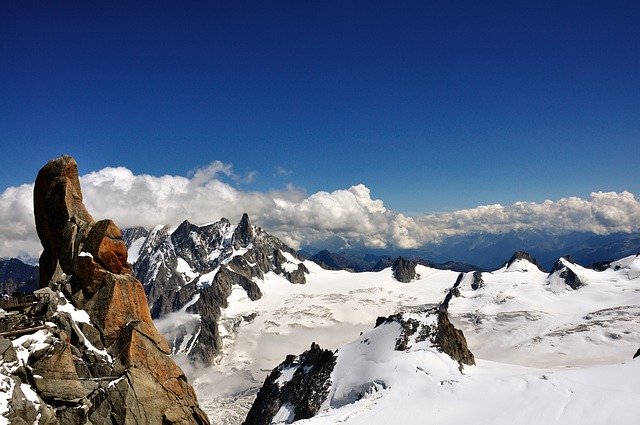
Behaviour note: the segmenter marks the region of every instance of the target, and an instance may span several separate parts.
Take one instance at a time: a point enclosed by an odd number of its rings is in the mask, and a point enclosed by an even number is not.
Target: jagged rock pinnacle
[[[116,420],[120,423],[208,424],[208,419],[200,409],[193,389],[187,382],[184,374],[169,356],[169,346],[152,321],[143,286],[131,273],[131,268],[127,261],[127,250],[120,230],[111,219],[95,222],[83,204],[76,161],[71,156],[62,156],[47,163],[39,172],[34,187],[34,207],[36,228],[44,249],[40,259],[40,286],[54,296],[62,292],[75,308],[85,309],[92,321],[84,326],[87,335],[95,334],[94,343],[103,345],[113,362],[104,366],[112,369],[105,373],[128,378],[102,389],[103,398],[82,415],[69,416],[67,411],[56,409],[57,423],[78,424],[82,423],[105,424]],[[92,398],[91,390],[72,373],[61,385],[35,386],[39,396],[47,400],[64,399],[83,400]],[[75,368],[67,330],[51,330],[52,334],[61,344],[55,358],[64,359],[70,372]],[[49,356],[33,366],[45,371],[59,368]]]
[[[408,283],[416,277],[416,270],[417,261],[413,260],[408,260],[402,257],[398,257],[394,262],[392,266],[393,273],[395,278],[399,281],[404,283]]]
[[[240,221],[233,234],[234,246],[235,249],[245,248],[252,242],[254,238],[254,234],[251,226],[249,220],[248,214],[244,213]]]

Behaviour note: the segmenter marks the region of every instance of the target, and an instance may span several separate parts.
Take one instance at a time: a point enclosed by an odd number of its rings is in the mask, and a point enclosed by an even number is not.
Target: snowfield
[[[606,271],[593,271],[568,262],[562,263],[579,277],[584,286],[574,290],[564,283],[558,270],[549,276],[524,259],[482,276],[480,288],[472,289],[473,273],[465,274],[449,306],[450,320],[463,331],[478,364],[458,372],[457,363],[441,353],[418,349],[409,353],[394,351],[390,336],[379,335],[379,328],[372,330],[377,317],[441,302],[458,278],[458,273],[417,266],[418,277],[410,283],[396,282],[390,269],[378,272],[356,273],[324,270],[308,260],[304,263],[310,272],[305,285],[295,285],[270,272],[259,285],[264,296],[251,302],[242,288],[235,287],[222,317],[224,350],[213,367],[205,369],[182,364],[213,423],[241,424],[267,374],[289,354],[300,354],[314,341],[323,348],[338,349],[338,362],[334,372],[330,399],[316,417],[297,423],[332,423],[375,424],[409,423],[457,424],[471,422],[481,424],[635,424],[640,416],[640,360],[631,358],[640,346],[640,258],[628,257],[612,264]],[[178,326],[182,320],[194,320],[181,312],[160,319]],[[359,352],[361,340],[374,331],[376,335],[366,352]],[[286,421],[285,411],[279,418]]]

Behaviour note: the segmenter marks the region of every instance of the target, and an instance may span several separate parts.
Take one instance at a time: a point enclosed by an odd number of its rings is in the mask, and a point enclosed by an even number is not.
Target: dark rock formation
[[[297,269],[289,273],[286,273],[286,276],[289,281],[294,284],[306,284],[306,275],[309,271],[303,263],[299,263]]]
[[[640,347],[636,352],[633,357],[634,359],[638,357],[640,357]]]
[[[570,256],[567,255],[562,257],[556,261],[549,275],[551,276],[555,273],[570,287],[575,290],[585,285],[585,284],[580,278],[566,263],[575,264]]]
[[[447,311],[451,300],[454,296],[457,297],[460,295],[459,289],[458,288],[464,277],[464,273],[459,273],[459,274],[452,288],[448,292],[440,306],[440,310]]]
[[[545,272],[545,271],[535,258],[531,257],[527,252],[523,251],[516,251],[507,263],[507,267],[511,266],[516,260],[525,260],[531,263],[537,267],[540,271]]]
[[[484,286],[484,282],[482,278],[482,273],[478,271],[474,271],[473,274],[473,280],[471,286],[473,290],[476,290]]]
[[[291,423],[297,420],[313,417],[328,398],[332,385],[331,376],[336,364],[340,359],[340,351],[335,354],[328,350],[323,350],[314,343],[311,348],[299,356],[290,355],[277,367],[268,376],[246,418],[244,425],[257,425],[270,424],[275,416],[287,423]],[[376,323],[376,327],[395,322],[400,325],[400,330],[394,325],[392,329],[397,332],[395,351],[410,351],[413,345],[425,342],[431,347],[448,355],[457,362],[461,372],[464,365],[475,365],[474,355],[468,350],[463,333],[452,325],[446,312],[435,306],[425,310],[409,313],[403,313],[385,317],[379,317]],[[351,389],[352,397],[347,398],[349,403],[362,397],[367,388],[360,387]],[[367,338],[360,341],[364,348],[370,343],[369,337],[373,338],[377,331],[372,331]],[[385,388],[384,383],[374,380],[371,385]],[[381,332],[386,341],[387,330]],[[333,406],[336,400],[332,399],[329,403]],[[380,349],[379,344],[374,344],[376,350]],[[353,361],[359,361],[356,356]]]
[[[246,247],[253,242],[254,238],[254,233],[249,221],[248,213],[244,213],[239,223],[234,232],[233,237],[234,243],[233,245],[236,250]]]
[[[322,349],[313,342],[310,349],[298,356],[288,355],[284,362],[274,369],[267,378],[248,414],[244,425],[263,425],[270,424],[273,418],[283,405],[290,405],[290,413],[287,423],[313,417],[318,411],[328,395],[331,384],[330,377],[336,362],[336,357],[332,351]],[[290,380],[281,379],[284,372],[291,376]]]
[[[399,323],[402,328],[402,332],[396,340],[396,351],[407,351],[413,344],[428,340],[440,351],[448,355],[459,363],[461,371],[464,365],[475,365],[475,360],[473,355],[468,348],[466,340],[462,331],[454,327],[448,317],[448,313],[438,306],[430,309],[419,312],[419,318],[415,318],[404,314],[397,314],[384,318],[377,318],[376,327],[384,323],[394,321]]]
[[[37,395],[38,403],[17,403],[25,398],[15,391],[9,415],[14,423],[33,423],[34,417],[40,415],[40,422],[55,424],[137,424],[141,423],[186,424],[208,424],[208,419],[200,409],[193,389],[188,383],[184,374],[169,356],[170,348],[153,324],[142,284],[131,275],[122,234],[111,220],[94,221],[83,205],[75,160],[67,155],[48,163],[38,174],[34,191],[34,206],[37,231],[44,248],[41,260],[41,289],[34,294],[39,301],[36,307],[23,314],[44,315],[44,320],[56,324],[41,331],[37,344],[31,343],[19,348],[28,351],[27,362],[7,372],[14,381],[28,384]],[[85,309],[91,322],[74,318],[68,310]],[[14,355],[6,343],[0,341],[0,350],[5,359]],[[59,305],[73,304],[61,310]]]
[[[614,260],[608,260],[604,261],[601,261],[593,263],[586,267],[597,271],[604,271],[608,269],[613,261]]]
[[[416,273],[415,269],[418,262],[414,260],[408,260],[402,257],[398,257],[394,262],[392,268],[394,274],[394,278],[400,282],[407,283],[411,282],[416,277]]]

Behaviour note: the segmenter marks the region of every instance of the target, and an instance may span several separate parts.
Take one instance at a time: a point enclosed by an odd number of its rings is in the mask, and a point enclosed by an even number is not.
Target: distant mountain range
[[[298,252],[300,256],[311,260],[329,270],[346,270],[355,272],[378,271],[391,266],[395,258],[402,256],[406,258],[421,260],[421,264],[434,268],[465,272],[472,270],[489,270],[499,268],[512,253],[519,250],[528,252],[537,259],[545,270],[550,270],[557,258],[568,254],[579,264],[590,265],[640,253],[640,233],[618,233],[607,235],[598,235],[587,232],[575,232],[562,235],[539,231],[513,231],[508,233],[496,234],[480,233],[450,237],[438,244],[430,244],[418,249],[408,250],[395,249],[379,250],[371,250],[362,248],[328,250],[318,246],[306,246]],[[38,272],[37,259],[20,256],[16,259],[0,259],[0,289],[7,291],[20,290],[29,291],[37,287]],[[136,239],[140,243],[150,232],[141,228],[125,230],[125,237],[130,247]],[[134,246],[132,258],[130,253],[130,262],[135,263],[140,246]]]
[[[325,253],[319,254],[323,247],[303,246],[302,253],[314,260],[318,259],[331,267],[350,268],[355,271],[364,270],[374,270],[375,263],[382,258],[395,258],[399,256],[427,260],[435,264],[451,262],[473,265],[482,269],[494,269],[502,266],[503,261],[516,251],[526,251],[536,258],[546,270],[550,270],[557,258],[570,254],[578,263],[588,265],[598,262],[611,260],[640,253],[640,233],[618,233],[607,235],[598,235],[587,232],[576,232],[565,234],[557,234],[539,231],[512,231],[507,233],[497,234],[479,233],[450,237],[437,244],[430,244],[418,249],[407,250],[397,249],[375,250],[360,248],[344,250],[336,249],[332,259]]]
[[[23,292],[32,292],[38,288],[39,271],[38,267],[27,264],[20,260],[15,258],[9,259],[0,259],[0,289],[1,295],[5,293],[10,295],[16,291]]]

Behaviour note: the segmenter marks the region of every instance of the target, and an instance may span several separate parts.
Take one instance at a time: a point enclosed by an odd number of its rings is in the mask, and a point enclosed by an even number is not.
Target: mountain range
[[[236,226],[225,219],[202,227],[186,222],[175,228],[129,229],[124,231],[135,275],[143,282],[157,327],[169,339],[174,357],[191,378],[203,408],[214,423],[261,423],[251,411],[270,411],[272,420],[288,422],[305,417],[318,419],[318,423],[350,422],[355,423],[392,421],[397,413],[392,400],[413,387],[443,403],[437,408],[444,409],[458,397],[469,399],[472,391],[485,392],[496,385],[495,396],[487,401],[493,410],[503,403],[522,407],[529,396],[545,399],[545,383],[518,392],[519,384],[546,376],[563,392],[581,394],[584,398],[565,397],[560,399],[580,406],[603,395],[571,381],[578,378],[588,382],[610,369],[609,384],[628,389],[637,383],[619,382],[634,366],[615,365],[630,359],[640,346],[639,302],[640,260],[635,254],[613,261],[602,261],[592,269],[579,265],[574,257],[562,256],[545,265],[521,250],[499,261],[500,266],[490,270],[456,262],[451,266],[405,257],[367,256],[357,257],[324,251],[307,260],[251,222],[245,214]],[[430,339],[416,341],[414,333],[430,335],[424,324],[430,325],[445,305],[448,321],[458,329],[476,360],[476,366],[453,367],[457,362]],[[407,410],[405,421],[417,414],[419,407],[403,395]],[[396,349],[407,327],[417,326],[405,347]],[[414,377],[390,374],[390,367],[420,373]],[[547,421],[560,406],[554,400],[542,417]],[[578,415],[583,423],[598,423],[603,417]],[[607,413],[622,423],[630,423],[626,414]],[[455,394],[449,400],[437,391],[439,387],[449,388],[445,394]],[[318,382],[307,376],[318,366]],[[557,368],[569,368],[576,373],[556,373]],[[308,387],[322,389],[315,398]],[[356,375],[347,372],[350,368],[361,371]],[[394,317],[380,324],[380,317]],[[509,423],[504,415],[499,423]],[[513,423],[528,423],[516,418]]]
[[[48,328],[14,341],[1,340],[0,385],[6,385],[6,398],[0,397],[0,417],[35,419],[38,412],[65,422],[69,413],[64,406],[87,406],[87,412],[73,416],[72,424],[89,415],[97,421],[99,409],[124,415],[111,386],[130,391],[146,384],[146,376],[122,384],[112,373],[129,374],[123,365],[155,374],[147,359],[166,363],[186,393],[191,397],[187,376],[199,398],[199,406],[192,401],[178,409],[206,424],[199,408],[215,423],[235,424],[288,423],[302,419],[306,423],[422,423],[425,414],[447,425],[469,421],[499,423],[634,423],[640,411],[634,401],[640,381],[640,360],[632,360],[640,345],[640,238],[634,234],[599,236],[588,234],[554,235],[529,232],[451,238],[429,249],[388,253],[320,251],[313,255],[296,251],[251,222],[245,213],[236,225],[224,218],[202,226],[185,221],[174,227],[117,229],[108,219],[95,223],[81,205],[69,204],[73,220],[50,219],[61,228],[43,233],[45,273],[16,259],[1,261],[0,271],[5,291],[29,290],[38,279],[49,283],[39,290]],[[60,403],[47,394],[71,398],[70,392],[45,385],[27,372],[37,367],[54,377],[54,367],[42,357],[45,348],[73,367],[76,358],[99,365],[99,370],[70,369],[79,398]],[[153,341],[133,359],[122,357],[136,332],[153,336]],[[143,416],[126,416],[134,420],[155,415],[136,393],[129,393]],[[122,303],[112,285],[128,285],[137,290],[127,294],[133,303]],[[103,322],[134,313],[134,320],[107,327]],[[529,246],[544,252],[540,261],[519,248]],[[84,385],[83,379],[107,380],[105,386]],[[112,318],[104,312],[115,310],[122,312]],[[73,347],[63,348],[67,334]],[[174,369],[167,352],[182,369]],[[162,403],[167,416],[172,403]],[[20,396],[28,398],[24,413]],[[13,366],[12,358],[25,358]]]
[[[464,235],[446,237],[440,243],[430,243],[418,249],[405,250],[399,249],[391,249],[377,250],[357,248],[343,249],[337,246],[333,247],[333,252],[341,257],[341,261],[347,261],[346,267],[356,270],[372,270],[377,260],[386,257],[395,258],[399,256],[426,259],[436,264],[452,261],[473,265],[477,268],[489,270],[499,268],[504,260],[517,250],[522,250],[530,253],[549,271],[559,256],[570,255],[581,264],[589,265],[602,261],[609,261],[630,255],[640,253],[640,233],[616,233],[605,235],[599,235],[588,232],[574,232],[558,234],[550,232],[521,230],[502,233],[475,233]],[[332,250],[332,248],[311,246],[304,246],[301,251],[309,257],[324,249]]]

